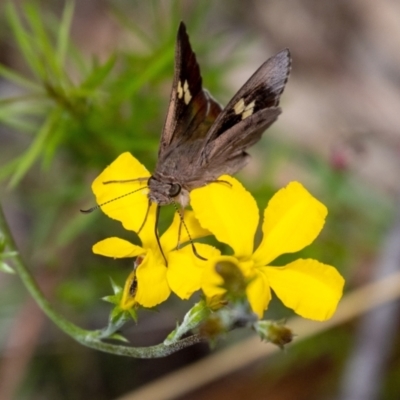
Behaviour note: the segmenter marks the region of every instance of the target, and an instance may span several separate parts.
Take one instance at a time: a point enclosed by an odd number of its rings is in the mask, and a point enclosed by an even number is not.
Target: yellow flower
[[[255,200],[236,179],[224,175],[219,179],[230,183],[217,182],[191,191],[191,205],[202,227],[212,232],[219,241],[228,244],[233,250],[233,256],[216,256],[199,266],[187,262],[184,269],[178,258],[180,257],[178,252],[173,256],[174,262],[168,272],[168,278],[171,287],[179,296],[186,291],[186,297],[201,287],[208,298],[219,295],[224,291],[221,286],[223,282],[221,276],[216,273],[215,264],[221,261],[232,262],[240,267],[244,275],[250,282],[246,289],[247,296],[252,309],[261,318],[271,299],[271,288],[285,305],[303,317],[318,320],[326,320],[332,316],[342,295],[344,280],[335,268],[312,259],[299,259],[281,268],[270,264],[280,255],[299,251],[313,242],[322,229],[327,213],[326,207],[316,199],[299,182],[293,182],[273,196],[264,212],[264,220],[262,225],[263,237],[257,249],[253,251],[255,235],[259,221],[259,213]],[[184,276],[184,280],[179,277]]]
[[[171,291],[166,278],[167,268],[166,263],[155,236],[156,222],[156,204],[151,204],[148,211],[148,204],[146,182],[129,182],[103,183],[105,182],[127,180],[150,177],[148,171],[129,153],[123,153],[94,180],[92,188],[99,205],[114,199],[118,199],[105,204],[101,208],[109,217],[120,221],[126,229],[138,232],[142,245],[140,246],[133,244],[126,240],[115,237],[105,239],[93,245],[93,252],[108,257],[117,258],[138,257],[135,270],[130,274],[126,281],[120,306],[123,309],[129,309],[137,303],[145,307],[153,307],[167,299]],[[173,222],[160,238],[161,247],[167,260],[171,251],[175,249],[178,243],[178,237],[181,244],[187,242],[189,238],[186,229],[179,229],[181,221],[179,216],[176,212]],[[184,220],[190,234],[193,239],[210,234],[200,227],[192,211],[185,211]],[[183,248],[180,252],[185,255],[188,249]],[[129,193],[142,188],[136,193]]]
[[[107,238],[97,243],[93,246],[93,253],[114,258],[125,258],[138,257],[140,261],[133,272],[128,276],[120,305],[122,309],[129,309],[137,303],[145,307],[153,307],[166,300],[169,296],[171,291],[167,281],[167,265],[156,240],[154,229],[155,229],[155,205],[152,205],[145,224],[139,235],[142,242],[142,246],[135,245],[126,240],[116,237]],[[172,251],[176,249],[179,232],[179,226],[181,222],[179,215],[176,213],[172,224],[160,238],[160,244],[167,261]],[[185,222],[192,237],[197,238],[206,234],[206,233],[199,225],[192,211],[187,211],[185,214]],[[182,243],[189,241],[185,230],[181,230],[180,237]],[[184,254],[192,250],[189,245],[178,251]],[[200,252],[201,245],[196,246]],[[131,291],[134,284],[135,290]]]
[[[128,152],[122,154],[99,175],[94,181],[92,185],[92,190],[96,198],[97,204],[102,205],[101,208],[104,213],[111,218],[120,221],[126,230],[138,231],[142,225],[144,221],[148,206],[147,190],[147,181],[150,176],[149,171],[135,158]]]

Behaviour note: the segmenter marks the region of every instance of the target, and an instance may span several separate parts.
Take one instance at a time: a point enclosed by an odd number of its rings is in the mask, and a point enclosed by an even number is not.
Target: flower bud
[[[225,297],[225,295],[216,295],[210,298],[207,297],[205,301],[206,301],[206,305],[213,311],[216,311],[225,306],[229,303],[228,302]]]
[[[215,315],[211,316],[205,321],[200,325],[199,330],[198,330],[200,335],[206,338],[211,341],[217,338],[222,334],[224,334],[227,332],[227,328],[225,327],[223,322],[219,316],[218,315]]]
[[[253,326],[261,338],[261,339],[276,345],[282,349],[283,349],[286,344],[290,343],[293,339],[293,334],[290,328],[284,325],[284,321],[278,321],[262,320],[256,322]]]
[[[221,260],[215,264],[215,268],[216,272],[223,278],[224,282],[222,286],[227,292],[228,296],[234,298],[239,298],[245,296],[245,293],[248,282],[244,276],[241,270],[237,264],[233,260],[227,259],[225,260]]]

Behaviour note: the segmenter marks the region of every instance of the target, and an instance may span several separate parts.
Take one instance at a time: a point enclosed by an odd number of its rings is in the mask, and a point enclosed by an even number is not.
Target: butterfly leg
[[[168,266],[168,263],[162,248],[160,241],[158,229],[159,216],[160,212],[160,207],[161,206],[157,205],[156,214],[155,231],[155,235],[158,246],[165,262],[165,265]]]
[[[180,239],[182,226],[183,226],[187,233],[189,240],[191,244],[192,250],[195,256],[200,259],[204,261],[207,261],[207,259],[198,254],[197,250],[191,236],[187,226],[184,220],[184,209],[179,209],[175,201],[171,202],[174,206],[177,213],[179,214],[180,218],[180,224],[178,232],[178,239],[177,250],[179,249],[180,243]]]
[[[178,230],[178,237],[176,249],[179,250],[181,244],[180,241],[181,237],[182,229],[184,218],[184,208],[179,209],[181,210],[177,209],[177,211],[180,217],[180,222]]]

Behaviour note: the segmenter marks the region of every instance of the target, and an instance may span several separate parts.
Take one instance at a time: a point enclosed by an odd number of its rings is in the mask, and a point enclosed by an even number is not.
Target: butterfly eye
[[[174,197],[178,195],[180,193],[181,189],[181,185],[174,183],[175,184],[171,184],[169,191],[169,195],[170,197]]]

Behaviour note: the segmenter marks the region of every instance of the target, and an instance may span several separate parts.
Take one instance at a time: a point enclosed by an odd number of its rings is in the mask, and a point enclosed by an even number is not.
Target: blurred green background
[[[128,237],[119,224],[99,212],[83,216],[78,210],[95,204],[90,188],[92,180],[123,151],[130,151],[152,171],[155,165],[158,143],[167,109],[173,74],[174,43],[179,22],[184,20],[202,72],[203,85],[224,105],[261,63],[286,46],[293,55],[293,71],[280,103],[284,113],[252,151],[252,161],[238,176],[252,192],[262,210],[275,190],[296,179],[328,206],[329,216],[321,237],[300,254],[336,266],[346,278],[346,292],[382,275],[378,254],[384,250],[387,233],[395,227],[400,170],[400,90],[400,4],[389,0],[355,0],[288,1],[272,0],[173,1],[89,0],[78,2],[26,1],[0,3],[0,194],[3,207],[24,259],[57,309],[80,326],[93,330],[106,325],[110,306],[99,299],[111,293],[110,276],[121,285],[131,269],[130,261],[115,261],[93,255],[90,247],[98,240],[115,235]],[[115,399],[211,353],[207,345],[198,345],[160,360],[136,360],[104,354],[80,346],[56,328],[36,307],[17,276],[0,274],[0,399]],[[364,325],[359,319],[289,347],[288,351],[247,366],[234,374],[185,395],[184,399],[349,399],[349,386],[361,380],[351,373]],[[377,324],[371,331],[387,329],[386,347],[369,361],[379,363],[374,392],[367,399],[397,399],[400,392],[400,373],[398,308],[392,310],[390,326]],[[135,347],[160,343],[193,302],[180,302],[174,295],[156,311],[139,311],[139,325],[130,324],[123,331]],[[250,332],[233,332],[212,351],[241,342]],[[287,318],[292,315],[276,301],[266,315],[270,318]],[[166,208],[161,225],[166,226],[173,211]]]

